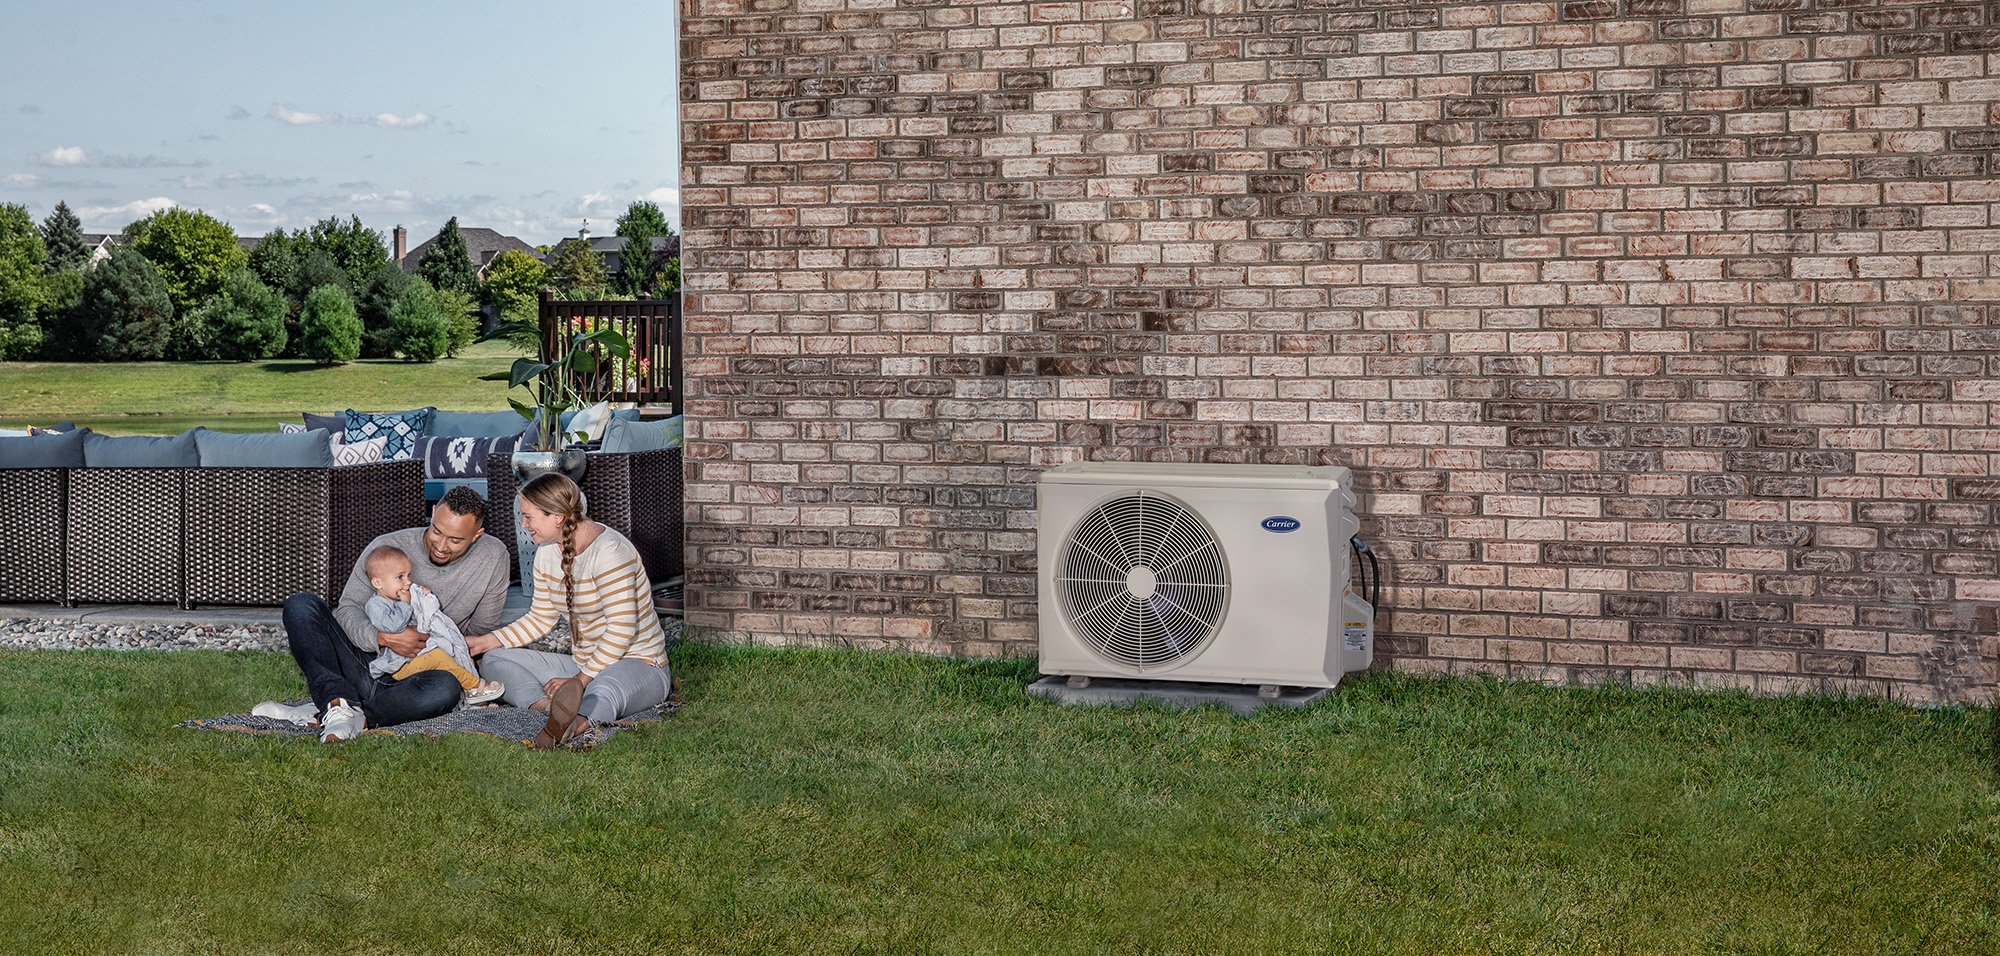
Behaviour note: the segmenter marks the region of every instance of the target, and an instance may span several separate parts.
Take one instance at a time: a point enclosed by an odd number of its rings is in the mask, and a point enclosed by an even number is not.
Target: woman
[[[585,517],[583,497],[577,485],[564,475],[548,472],[528,482],[519,493],[520,514],[538,548],[533,565],[534,591],[529,614],[495,632],[465,638],[473,654],[485,654],[479,666],[482,676],[506,684],[503,700],[511,705],[548,710],[549,719],[532,744],[543,751],[568,741],[591,728],[657,705],[668,697],[670,684],[664,634],[651,601],[651,586],[634,545],[617,531]],[[573,648],[569,657],[521,647],[550,632],[561,614],[567,617]]]

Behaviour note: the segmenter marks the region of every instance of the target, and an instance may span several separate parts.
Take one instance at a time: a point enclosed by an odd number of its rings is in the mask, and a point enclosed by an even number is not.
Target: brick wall
[[[1913,701],[1987,696],[1995,682],[1992,606],[2000,590],[2000,126],[2000,4],[1785,0],[1655,0],[1504,4],[1336,0],[1114,0],[1107,2],[687,0],[683,28],[691,622],[776,639],[837,637],[972,654],[1032,653],[1035,633],[1033,477],[1041,468],[1081,457],[1347,464],[1358,473],[1366,532],[1386,555],[1390,596],[1377,654],[1400,669],[1512,672],[1550,680],[1676,680],[1757,690],[1886,691]]]

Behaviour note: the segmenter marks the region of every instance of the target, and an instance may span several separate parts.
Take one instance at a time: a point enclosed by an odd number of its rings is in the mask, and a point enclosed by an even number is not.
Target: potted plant
[[[541,473],[555,469],[580,482],[586,462],[584,450],[568,446],[571,441],[583,439],[585,432],[564,433],[560,423],[563,412],[588,404],[606,376],[606,369],[626,368],[631,362],[631,342],[614,328],[575,329],[567,340],[567,349],[560,354],[551,354],[552,336],[543,336],[535,323],[518,322],[506,324],[481,337],[482,341],[501,337],[517,341],[531,334],[537,343],[538,356],[517,358],[509,371],[482,376],[482,380],[507,381],[510,388],[527,387],[532,404],[509,398],[512,408],[533,423],[526,447],[512,454],[512,467],[522,484]]]

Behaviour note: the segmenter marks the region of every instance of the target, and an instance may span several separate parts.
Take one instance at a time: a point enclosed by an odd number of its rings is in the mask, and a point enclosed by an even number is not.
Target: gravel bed
[[[0,648],[23,649],[206,650],[288,652],[283,629],[274,624],[103,623],[22,618],[0,620]],[[559,622],[555,633],[528,646],[558,653],[568,652],[565,622]]]

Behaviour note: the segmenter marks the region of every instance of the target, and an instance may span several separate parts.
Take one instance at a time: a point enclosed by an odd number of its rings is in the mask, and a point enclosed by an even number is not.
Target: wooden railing
[[[579,391],[591,399],[671,407],[674,414],[680,413],[682,401],[681,334],[681,307],[678,292],[665,299],[641,299],[630,301],[559,301],[546,289],[540,296],[539,320],[545,354],[566,361],[571,339],[576,332],[611,327],[632,342],[632,361],[621,368],[613,368],[609,361],[601,361],[595,373],[573,373]]]

